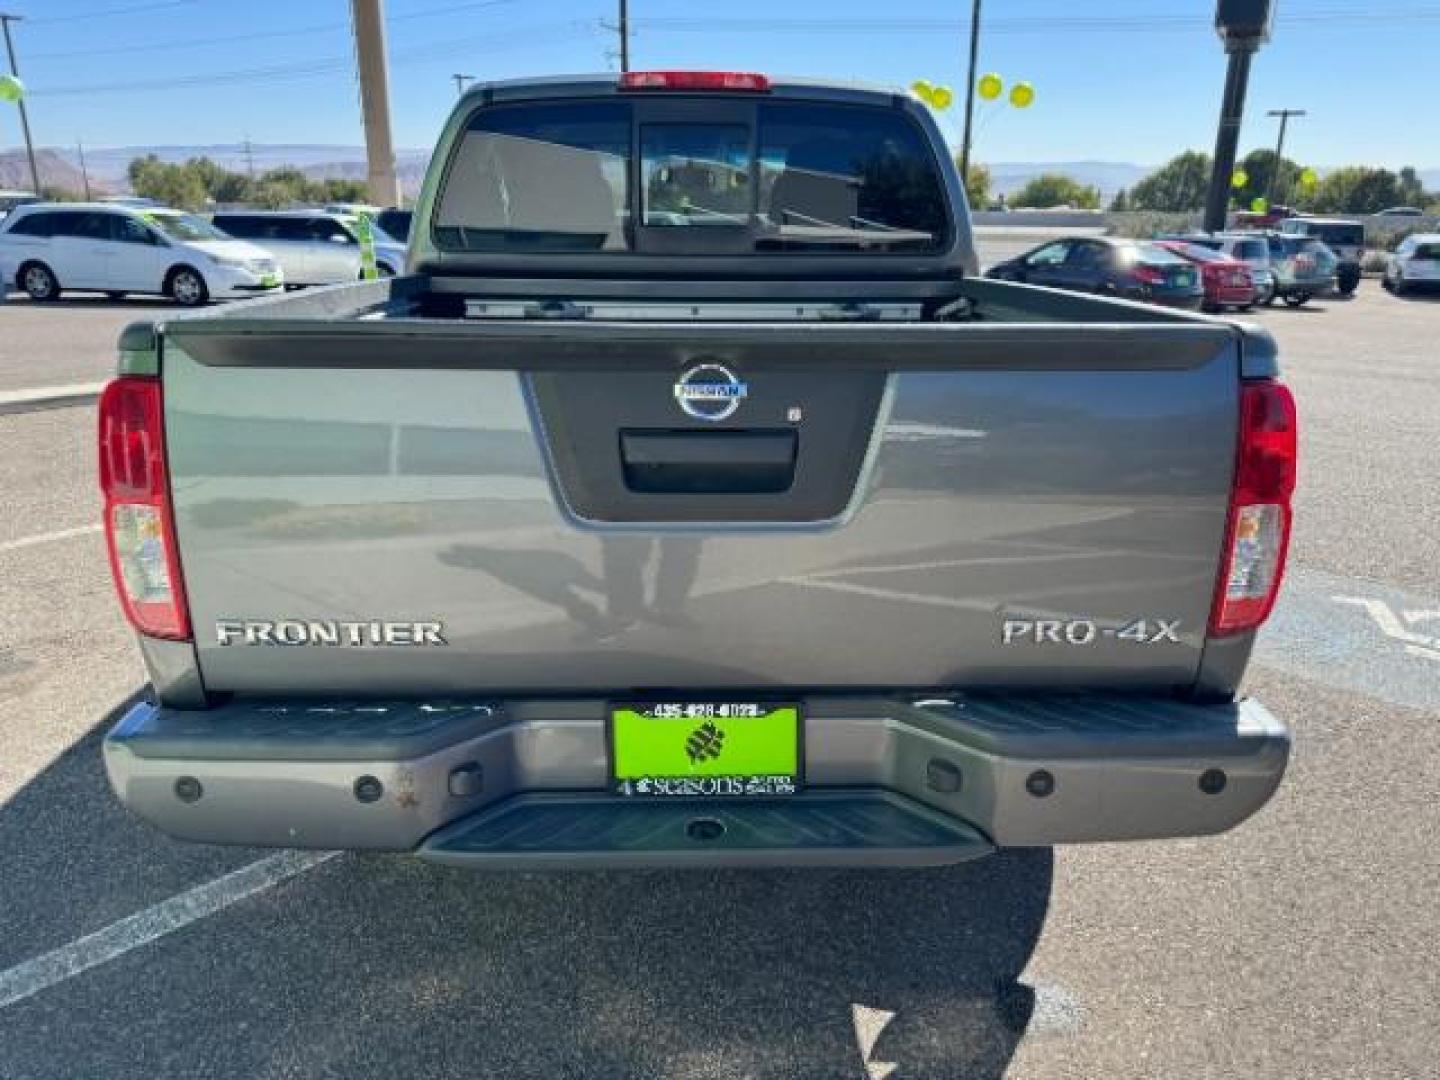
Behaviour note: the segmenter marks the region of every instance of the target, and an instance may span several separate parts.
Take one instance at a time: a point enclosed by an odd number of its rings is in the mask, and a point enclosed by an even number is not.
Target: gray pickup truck
[[[1220,833],[1255,813],[1277,789],[1289,755],[1287,726],[1236,690],[1283,573],[1295,472],[1295,412],[1264,331],[1169,310],[979,278],[964,196],[944,142],[928,112],[897,93],[728,73],[647,72],[474,86],[449,118],[419,198],[406,275],[129,326],[99,412],[105,523],[121,605],[138,633],[151,688],[118,715],[103,748],[110,781],[126,806],[175,837],[230,844],[405,851],[447,864],[480,867],[947,864],[1001,847]]]

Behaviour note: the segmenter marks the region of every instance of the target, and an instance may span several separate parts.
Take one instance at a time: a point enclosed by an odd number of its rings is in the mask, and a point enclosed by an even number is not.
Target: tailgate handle
[[[675,431],[670,430],[621,430],[620,453],[626,488],[637,493],[723,493],[746,494],[780,493],[789,490],[794,480],[798,441],[795,431],[771,430]]]

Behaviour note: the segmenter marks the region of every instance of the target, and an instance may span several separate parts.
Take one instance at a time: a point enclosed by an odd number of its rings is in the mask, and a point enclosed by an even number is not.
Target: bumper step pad
[[[635,868],[649,866],[750,866],[943,865],[985,855],[992,847],[978,831],[902,796],[882,791],[809,792],[781,799],[728,802],[644,799],[597,795],[532,795],[516,797],[446,828],[429,839],[418,854],[433,861],[460,867],[538,869],[554,867]]]

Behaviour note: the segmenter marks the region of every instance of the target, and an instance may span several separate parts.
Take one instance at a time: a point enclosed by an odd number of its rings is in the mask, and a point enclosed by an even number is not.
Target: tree
[[[127,170],[132,190],[138,195],[155,200],[163,205],[192,210],[201,208],[205,204],[208,194],[200,169],[195,168],[193,160],[183,165],[164,162],[152,154],[132,161]]]
[[[1276,156],[1273,150],[1263,149],[1249,152],[1236,167],[1247,175],[1247,183],[1241,187],[1231,189],[1234,202],[1243,209],[1249,209],[1254,199],[1268,196],[1278,203],[1284,203],[1300,194],[1299,176],[1303,168],[1291,159],[1281,159],[1278,177],[1272,193],[1270,187],[1270,179],[1276,168]]]
[[[1132,209],[1131,203],[1128,195],[1126,189],[1120,188],[1113,198],[1109,207],[1110,212],[1125,212]]]
[[[365,203],[369,201],[368,186],[364,181],[349,179],[326,179],[323,183],[323,197],[320,201],[340,203]]]
[[[197,210],[207,203],[252,203],[269,208],[278,208],[299,203],[332,202],[365,202],[367,194],[366,186],[362,181],[342,179],[312,180],[297,168],[288,166],[270,170],[254,181],[245,174],[229,171],[206,157],[192,158],[181,164],[163,162],[153,154],[132,160],[127,170],[131,186],[135,193],[175,207]]]
[[[1069,175],[1061,173],[1043,173],[1029,180],[1010,200],[1010,205],[1016,207],[1043,208],[1066,206],[1082,209],[1099,209],[1101,200],[1100,193],[1096,187],[1082,184]]]
[[[1360,166],[1346,166],[1327,173],[1317,187],[1314,200],[1315,209],[1322,211],[1355,214],[1367,214],[1406,202],[1401,193],[1404,189],[1400,177],[1386,169]]]
[[[1400,169],[1398,176],[1398,189],[1397,194],[1398,204],[1424,207],[1431,198],[1430,194],[1425,191],[1423,184],[1414,166],[1405,166]]]
[[[991,200],[992,174],[986,165],[971,162],[965,180],[967,200],[971,210],[985,209]],[[959,168],[959,158],[957,154],[956,164]]]
[[[1133,208],[1141,210],[1178,212],[1198,210],[1204,206],[1211,174],[1211,160],[1208,155],[1197,151],[1187,151],[1178,155],[1135,185],[1129,201]]]

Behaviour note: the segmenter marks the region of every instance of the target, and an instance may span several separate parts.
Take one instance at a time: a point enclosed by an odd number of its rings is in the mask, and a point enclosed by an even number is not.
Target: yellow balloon
[[[12,75],[0,75],[0,101],[11,103],[20,101],[24,94],[24,85],[18,78]]]
[[[921,79],[913,82],[910,87],[914,95],[926,103],[930,102],[933,91],[932,85],[926,80]]]
[[[1029,107],[1034,102],[1035,94],[1033,86],[1027,82],[1019,82],[1010,91],[1010,102],[1012,106],[1022,109]]]
[[[980,97],[986,100],[993,100],[999,97],[1003,91],[1004,85],[1002,78],[997,73],[986,73],[977,81],[977,89]]]
[[[1256,213],[1263,214],[1267,212],[1269,208],[1269,204],[1267,199],[1263,197],[1256,197],[1251,204],[1251,210]]]
[[[930,104],[937,110],[943,110],[949,107],[953,101],[953,93],[949,87],[945,86],[933,87],[930,100]]]
[[[1231,183],[1233,188],[1243,188],[1248,185],[1249,180],[1248,173],[1243,169],[1236,169],[1232,174]]]
[[[1307,167],[1300,174],[1300,182],[1303,188],[1313,188],[1318,182],[1318,175],[1314,169]]]

